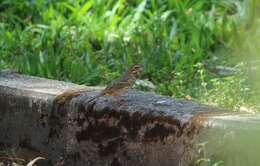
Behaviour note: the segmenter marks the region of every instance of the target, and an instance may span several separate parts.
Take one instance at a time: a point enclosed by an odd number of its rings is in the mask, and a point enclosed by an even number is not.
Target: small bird
[[[115,97],[119,95],[124,91],[132,87],[135,81],[135,79],[139,72],[141,72],[142,68],[142,65],[138,64],[135,64],[123,75],[117,79],[113,81],[103,90],[96,96],[95,96],[88,101],[88,103],[94,100],[99,97],[104,96],[113,96]],[[82,89],[80,90],[71,90],[67,91],[62,94],[55,97],[54,102],[55,103],[60,104],[58,105],[63,104],[68,100],[72,99],[74,97],[79,96],[82,92],[86,92],[87,91]]]
[[[119,95],[124,91],[128,89],[132,88],[133,85],[135,81],[135,79],[137,75],[142,69],[142,65],[136,64],[137,65],[133,65],[124,75],[113,81],[103,90],[102,89],[101,93],[94,97],[89,100],[88,102],[90,102],[99,97],[104,96],[113,96],[115,97]]]

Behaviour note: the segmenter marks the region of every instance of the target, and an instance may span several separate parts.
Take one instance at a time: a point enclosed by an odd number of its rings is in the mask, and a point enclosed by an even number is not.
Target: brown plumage
[[[90,102],[97,98],[101,96],[117,96],[121,94],[124,91],[132,87],[134,83],[135,79],[137,75],[142,69],[142,65],[136,64],[137,65],[133,65],[124,75],[113,81],[108,85],[107,86],[104,90],[101,91],[101,93],[94,97],[89,100],[88,102]]]
[[[119,95],[124,91],[132,87],[134,83],[135,79],[135,78],[137,75],[142,69],[142,65],[136,64],[137,65],[133,65],[124,75],[117,79],[113,81],[103,90],[96,96],[90,99],[88,102],[90,102],[97,98],[101,96],[117,96]],[[67,91],[62,94],[55,97],[54,102],[60,105],[60,104],[64,104],[67,100],[71,100],[72,98],[80,95],[81,93],[87,91],[82,89],[80,90],[71,90]]]
[[[103,95],[112,96],[120,94],[123,91],[132,87],[134,83],[136,75],[141,71],[142,67],[141,65],[135,65],[131,67],[124,75],[117,79],[111,82],[101,93]]]

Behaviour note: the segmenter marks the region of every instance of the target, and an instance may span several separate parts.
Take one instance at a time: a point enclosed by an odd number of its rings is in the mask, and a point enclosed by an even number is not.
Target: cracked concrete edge
[[[97,93],[102,88],[81,86],[76,84],[25,75],[14,73],[0,72],[0,111],[1,115],[0,120],[0,138],[0,145],[8,145],[21,148],[27,150],[25,155],[29,154],[28,151],[32,152],[34,155],[38,153],[48,155],[53,164],[62,154],[67,153],[72,155],[72,161],[80,155],[84,155],[79,151],[92,148],[93,152],[89,152],[93,159],[87,158],[81,159],[78,165],[84,165],[85,162],[95,162],[99,165],[118,162],[120,161],[128,165],[137,164],[146,165],[145,161],[154,159],[144,154],[151,154],[154,156],[162,156],[153,161],[158,164],[164,159],[168,165],[173,162],[178,163],[178,158],[167,158],[178,152],[174,148],[178,147],[181,149],[191,144],[185,144],[187,140],[183,139],[184,143],[171,145],[171,141],[175,140],[176,132],[182,131],[182,126],[192,118],[195,112],[206,111],[216,111],[212,107],[188,101],[172,99],[173,98],[137,91],[130,91],[122,95],[129,104],[122,112],[115,111],[117,107],[113,98],[105,97],[98,98],[94,107],[89,108],[86,101]],[[82,138],[86,137],[85,126],[78,126],[79,121],[78,116],[82,117],[85,122],[88,117],[97,120],[98,124],[108,126],[103,129],[110,129],[118,131],[118,138],[124,137],[124,131],[141,133],[141,135],[134,135],[141,138],[143,133],[148,136],[143,142],[135,142],[135,138],[130,137],[123,141],[123,146],[120,138],[111,141],[122,147],[105,158],[98,156],[99,150],[93,147],[103,146],[104,142],[112,139],[104,135],[102,141],[94,143],[91,141],[82,139],[79,142],[76,137],[80,134]],[[78,97],[60,108],[55,116],[52,109],[52,103],[53,97],[69,89],[80,89],[83,88],[89,88],[89,92]],[[161,137],[157,132],[158,128],[157,123],[164,126],[161,128],[167,133],[172,130],[172,133],[164,135],[166,141],[170,148],[164,146],[163,142],[157,142],[157,137],[160,141]],[[180,162],[188,164],[187,158],[193,156],[187,152],[184,159],[180,158]],[[125,120],[132,124],[137,123],[140,127],[129,128]],[[130,161],[123,156],[126,150],[133,159]],[[57,135],[50,137],[50,130],[58,132]],[[160,147],[163,147],[164,155],[159,155]],[[153,146],[146,148],[147,140]],[[99,133],[101,129],[90,130],[90,131]],[[118,123],[122,123],[121,127],[115,126]],[[67,149],[76,149],[76,153]],[[115,155],[119,155],[120,157],[115,160]],[[128,150],[131,149],[135,149],[134,153]],[[116,121],[111,127],[111,121]],[[77,104],[71,108],[70,104]],[[54,123],[49,122],[51,117]],[[141,144],[142,149],[136,146]],[[119,118],[123,116],[123,121]],[[89,122],[83,125],[89,125]],[[181,153],[175,156],[181,156]],[[82,146],[84,148],[76,148]]]

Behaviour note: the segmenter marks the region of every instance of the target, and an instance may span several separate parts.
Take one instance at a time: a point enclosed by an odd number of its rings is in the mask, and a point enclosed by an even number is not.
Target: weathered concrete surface
[[[77,85],[35,77],[26,76],[13,73],[1,73],[0,76],[0,147],[3,150],[11,147],[16,149],[17,155],[26,158],[33,158],[37,156],[41,156],[50,160],[47,162],[54,164],[58,162],[68,165],[82,166],[85,165],[101,166],[105,165],[112,166],[138,165],[143,166],[180,166],[191,165],[192,161],[196,155],[194,148],[194,140],[201,126],[192,122],[193,115],[199,111],[217,111],[210,107],[186,101],[178,100],[153,94],[131,90],[121,96],[123,101],[110,97],[101,97],[92,102],[87,101],[98,93],[91,88],[87,92],[78,97],[74,98],[68,103],[53,110],[52,101],[54,96],[69,88],[83,88]]]
[[[234,113],[226,113],[221,115],[209,117],[203,122],[206,127],[201,129],[198,137],[197,138],[198,142],[196,143],[201,145],[200,150],[202,155],[197,158],[202,158],[207,159],[211,162],[210,166],[217,162],[222,162],[224,163],[219,165],[234,166],[254,166],[259,165],[260,161],[259,155],[260,153],[260,140],[259,142],[260,134],[260,113],[253,113],[238,112]]]

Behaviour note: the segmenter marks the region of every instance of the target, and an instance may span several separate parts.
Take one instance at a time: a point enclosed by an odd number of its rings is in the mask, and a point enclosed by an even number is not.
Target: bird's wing
[[[116,79],[109,83],[105,89],[103,90],[105,91],[111,89],[117,85],[118,84],[120,84],[120,82],[125,82],[125,77],[121,77],[117,79]]]

